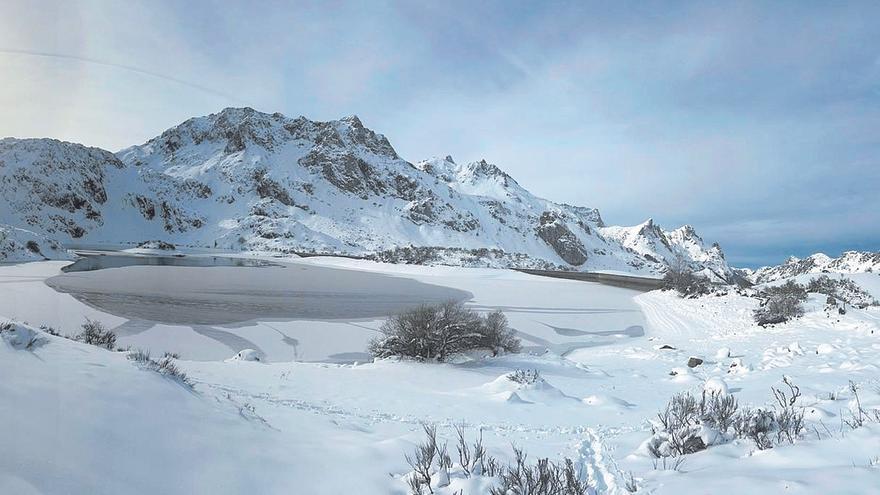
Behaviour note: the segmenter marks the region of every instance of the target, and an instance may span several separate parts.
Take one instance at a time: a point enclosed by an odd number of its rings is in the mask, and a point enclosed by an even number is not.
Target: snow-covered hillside
[[[732,274],[718,245],[706,246],[689,225],[667,233],[651,222],[631,228],[605,226],[596,209],[556,203],[532,195],[498,167],[485,161],[458,165],[450,156],[412,164],[399,156],[386,137],[366,128],[355,115],[327,123],[263,113],[247,108],[228,108],[216,114],[190,119],[143,144],[113,153],[49,139],[0,141],[1,212],[12,224],[84,243],[136,244],[148,239],[161,239],[183,246],[259,251],[341,253],[397,262],[601,270],[660,275],[672,258],[681,257],[696,270],[703,270],[717,279],[728,280]]]
[[[0,263],[7,262],[15,262],[54,259],[66,259],[70,257],[57,240],[22,229],[0,224]]]
[[[870,252],[848,251],[836,258],[832,258],[822,253],[815,254],[803,259],[791,257],[784,263],[780,265],[763,267],[747,273],[748,278],[755,283],[764,283],[805,274],[830,273],[864,273],[875,272],[880,273],[880,252],[874,253]]]

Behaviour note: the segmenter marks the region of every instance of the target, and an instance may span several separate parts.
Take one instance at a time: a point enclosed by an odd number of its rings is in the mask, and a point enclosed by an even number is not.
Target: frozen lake
[[[282,320],[303,319],[312,320],[357,319],[385,317],[415,305],[470,298],[471,294],[465,291],[367,271],[349,270],[311,265],[272,263],[264,260],[205,256],[170,257],[118,255],[87,256],[65,268],[64,273],[45,280],[47,285],[101,311],[132,320],[144,320],[168,324],[197,325],[229,325],[256,320]]]
[[[251,258],[205,266],[210,254],[175,258],[106,253],[76,267],[68,262],[42,262],[0,266],[0,316],[51,326],[66,334],[75,334],[86,318],[99,320],[118,335],[120,346],[148,349],[155,354],[170,350],[192,360],[223,360],[248,347],[263,353],[268,361],[309,361],[348,362],[370,360],[365,348],[388,315],[418,304],[458,298],[477,311],[503,310],[527,351],[565,355],[583,348],[623,343],[643,336],[644,317],[632,298],[640,292],[587,282],[540,277],[507,270],[395,265],[337,258],[287,259],[283,260]]]

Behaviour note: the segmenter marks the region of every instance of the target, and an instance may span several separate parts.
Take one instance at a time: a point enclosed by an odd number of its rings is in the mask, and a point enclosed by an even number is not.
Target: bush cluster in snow
[[[522,385],[529,385],[538,383],[542,381],[542,378],[537,370],[526,370],[518,369],[506,375],[509,380]]]
[[[382,336],[370,342],[368,350],[376,358],[405,357],[427,360],[444,361],[457,354],[472,350],[487,349],[496,354],[500,352],[518,352],[522,345],[513,330],[508,327],[506,318],[499,310],[484,316],[464,307],[461,302],[450,301],[437,305],[422,305],[389,318],[380,329]]]
[[[91,345],[103,347],[109,350],[114,350],[116,343],[116,336],[114,332],[105,328],[103,324],[97,321],[87,319],[82,326],[82,331],[73,338],[76,340]]]
[[[790,280],[784,284],[766,288],[760,293],[762,300],[760,307],[754,311],[753,315],[755,322],[762,326],[780,323],[803,316],[804,312],[803,303],[807,297],[807,292],[804,287]]]
[[[653,435],[646,443],[647,450],[654,458],[675,457],[695,453],[714,445],[725,443],[737,438],[752,440],[759,450],[769,449],[782,442],[795,443],[801,436],[804,430],[804,408],[797,405],[801,390],[786,377],[783,381],[787,388],[772,388],[776,404],[771,408],[741,408],[735,398],[714,384],[706,389],[698,399],[690,391],[675,395],[658,415],[658,419],[653,429]]]
[[[464,427],[456,427],[456,443],[457,463],[450,454],[446,443],[439,444],[436,427],[432,425],[422,425],[426,436],[424,442],[417,445],[413,453],[404,456],[412,470],[403,477],[412,495],[432,494],[450,485],[452,480],[483,478],[490,485],[488,493],[492,495],[520,494],[525,495],[583,495],[593,493],[584,473],[577,469],[571,459],[566,458],[559,462],[553,462],[547,458],[537,459],[535,463],[529,463],[526,453],[521,449],[514,446],[514,463],[504,464],[487,454],[482,439],[482,431],[474,443],[468,442]]]
[[[807,283],[806,288],[807,292],[824,294],[830,297],[829,302],[834,301],[833,305],[837,304],[836,299],[852,305],[863,309],[869,306],[880,306],[880,302],[870,294],[850,279],[846,278],[833,279],[827,275],[822,275],[818,277],[813,278]]]

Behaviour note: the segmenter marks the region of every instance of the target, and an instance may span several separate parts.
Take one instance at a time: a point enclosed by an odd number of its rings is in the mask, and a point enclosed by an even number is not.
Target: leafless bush
[[[75,340],[92,345],[105,348],[111,350],[115,350],[116,340],[116,335],[112,331],[105,328],[103,324],[98,321],[86,319],[86,323],[82,324],[82,331],[75,336]]]
[[[137,349],[129,352],[127,358],[141,365],[144,368],[153,371],[170,378],[189,388],[193,385],[191,381],[184,371],[179,368],[174,362],[178,354],[166,352],[163,357],[157,360],[152,359],[149,351]]]
[[[788,281],[784,284],[766,289],[761,294],[763,298],[761,306],[753,312],[754,321],[762,326],[780,323],[802,316],[804,312],[802,304],[806,299],[807,293],[804,287],[792,281]]]
[[[783,382],[789,389],[788,394],[781,388],[771,388],[778,405],[775,414],[775,418],[777,429],[777,443],[781,442],[783,438],[792,444],[801,436],[804,428],[804,409],[795,405],[801,394],[799,388],[791,382],[790,378],[784,376]]]
[[[775,417],[772,411],[759,408],[757,409],[747,409],[741,411],[734,424],[735,435],[740,438],[751,439],[760,451],[774,447],[772,435],[776,428],[776,424]]]
[[[863,408],[858,391],[858,387],[855,382],[849,380],[849,389],[853,396],[855,403],[855,410],[850,412],[852,417],[849,419],[844,419],[843,423],[850,427],[852,430],[863,426],[866,421],[870,421],[880,423],[880,409],[874,409],[869,411]]]
[[[802,436],[804,429],[804,408],[797,405],[801,390],[786,376],[783,381],[787,388],[771,388],[777,404],[771,409],[759,408],[755,409],[741,408],[733,396],[704,392],[699,400],[688,391],[675,395],[658,415],[658,428],[654,429],[652,438],[647,444],[648,451],[655,458],[680,456],[697,452],[707,447],[701,436],[703,426],[709,428],[723,436],[732,430],[734,436],[752,440],[759,449],[763,450],[785,441],[793,444]]]
[[[55,336],[60,336],[60,332],[58,330],[51,326],[45,325],[41,325],[39,328],[50,335]]]
[[[130,352],[127,356],[128,359],[134,361],[138,363],[147,363],[152,361],[150,352],[146,350],[138,349]]]
[[[465,308],[461,302],[449,301],[438,305],[423,305],[393,316],[383,324],[380,330],[382,336],[370,342],[368,350],[375,357],[383,358],[397,356],[428,360],[444,361],[455,354],[476,349],[491,349],[493,353],[504,352],[516,352],[520,350],[520,342],[515,336],[513,330],[508,327],[506,319],[502,313],[495,312],[483,317],[473,311]]]
[[[716,393],[711,393],[707,394],[704,390],[701,405],[701,421],[705,424],[710,426],[720,432],[725,432],[732,427],[735,421],[739,406],[735,398],[731,395],[723,395]]]
[[[535,464],[531,465],[527,463],[527,456],[521,449],[514,447],[515,464],[507,466],[500,474],[500,485],[490,488],[490,495],[524,494],[545,495],[585,495],[590,488],[587,482],[583,480],[583,473],[579,473],[575,468],[571,459],[566,458],[561,464],[552,462],[546,458],[537,460]]]
[[[694,297],[710,293],[710,284],[707,279],[694,273],[684,260],[683,258],[677,257],[668,267],[664,277],[664,288],[668,290],[674,290],[682,297]]]
[[[406,454],[405,457],[407,463],[413,470],[409,483],[413,495],[421,495],[423,487],[427,488],[430,494],[434,492],[431,486],[431,472],[437,450],[436,426],[424,424],[423,428],[426,435],[426,440],[421,444],[417,445],[413,455]]]
[[[478,439],[471,445],[467,440],[464,426],[456,426],[459,475],[467,477],[482,476],[497,478],[499,483],[489,490],[491,495],[583,495],[589,492],[589,485],[583,473],[578,470],[569,458],[558,463],[539,458],[534,464],[527,463],[527,456],[522,449],[514,447],[515,462],[507,465],[498,462],[496,458],[487,455],[482,442],[482,430]],[[449,470],[452,466],[452,461],[446,453],[446,446],[438,444],[436,427],[424,424],[425,440],[417,446],[413,454],[404,456],[412,471],[405,479],[413,495],[421,495],[426,492],[434,493],[431,483],[432,476],[440,470]]]
[[[628,493],[636,493],[638,490],[638,485],[636,480],[632,472],[630,471],[625,479],[625,488]]]
[[[537,370],[526,370],[518,369],[513,372],[506,375],[509,380],[519,384],[526,385],[535,384],[542,380],[541,376]]]

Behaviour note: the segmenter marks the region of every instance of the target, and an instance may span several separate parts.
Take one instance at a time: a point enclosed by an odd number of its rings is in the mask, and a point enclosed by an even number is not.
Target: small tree
[[[521,346],[512,329],[507,326],[507,320],[501,312],[496,311],[484,317],[464,307],[461,302],[449,301],[438,305],[422,305],[391,317],[380,328],[382,336],[370,342],[368,349],[373,356],[381,358],[399,356],[428,360],[444,361],[455,354],[476,349],[490,349],[495,355],[499,352],[518,352]]]

